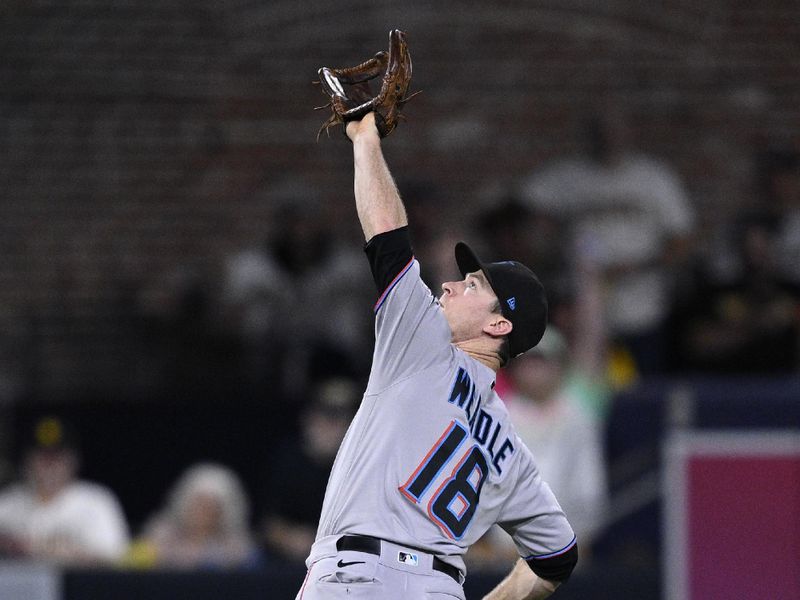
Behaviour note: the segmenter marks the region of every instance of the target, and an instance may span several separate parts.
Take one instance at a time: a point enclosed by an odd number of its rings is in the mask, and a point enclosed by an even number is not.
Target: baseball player
[[[306,562],[308,572],[296,599],[362,598],[389,600],[464,598],[464,552],[496,522],[511,535],[522,557],[505,580],[487,596],[491,599],[535,599],[548,597],[571,573],[578,559],[575,535],[551,490],[541,478],[531,454],[516,435],[503,404],[493,390],[496,372],[511,358],[535,345],[544,333],[547,307],[542,286],[530,269],[516,262],[483,263],[463,242],[455,246],[455,259],[465,279],[443,284],[441,297],[436,299],[420,278],[420,269],[410,246],[405,209],[382,153],[374,112],[347,124],[346,132],[353,144],[356,210],[367,242],[365,250],[380,294],[374,308],[376,337],[372,368],[362,403],[342,443],[330,476],[315,543]]]

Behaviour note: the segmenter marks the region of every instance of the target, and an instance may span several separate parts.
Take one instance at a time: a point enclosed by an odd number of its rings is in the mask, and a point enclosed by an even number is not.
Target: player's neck
[[[487,347],[483,340],[472,339],[458,342],[455,345],[470,356],[496,372],[501,368],[501,363],[499,355],[496,349]]]

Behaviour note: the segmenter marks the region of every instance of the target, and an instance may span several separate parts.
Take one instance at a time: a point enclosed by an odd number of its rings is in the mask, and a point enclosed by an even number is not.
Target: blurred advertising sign
[[[800,431],[730,432],[711,431],[679,432],[668,437],[665,449],[664,490],[664,587],[666,600],[702,600],[735,598],[739,600],[800,600]]]

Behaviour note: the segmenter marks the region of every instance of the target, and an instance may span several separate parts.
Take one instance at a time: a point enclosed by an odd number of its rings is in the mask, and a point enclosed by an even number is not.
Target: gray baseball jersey
[[[376,338],[372,369],[365,395],[339,451],[329,479],[316,540],[307,563],[310,567],[330,545],[331,539],[348,533],[375,537],[427,551],[465,572],[463,553],[496,522],[511,535],[521,555],[533,565],[567,553],[575,546],[575,535],[548,485],[541,478],[533,457],[516,434],[503,403],[494,391],[495,372],[451,344],[451,331],[438,302],[420,277],[419,263],[412,257],[397,273],[376,304]]]

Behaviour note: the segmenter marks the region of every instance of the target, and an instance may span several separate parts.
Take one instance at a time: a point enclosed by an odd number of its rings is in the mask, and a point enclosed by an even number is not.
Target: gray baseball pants
[[[380,545],[380,555],[354,550],[342,550],[333,555],[322,557],[310,566],[302,587],[296,596],[296,600],[465,600],[462,585],[450,576],[433,568],[433,556],[413,549],[382,541]]]

